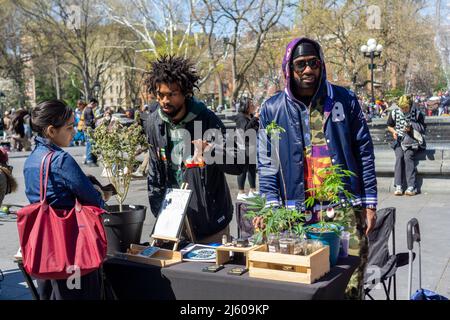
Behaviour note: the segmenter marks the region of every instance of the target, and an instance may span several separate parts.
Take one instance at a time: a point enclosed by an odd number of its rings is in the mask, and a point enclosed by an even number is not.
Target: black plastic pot
[[[143,226],[146,215],[147,206],[133,205],[124,205],[121,212],[118,205],[112,205],[107,208],[108,212],[109,213],[102,216],[108,242],[107,253],[112,255],[118,252],[126,252],[132,243],[139,244],[140,242]]]

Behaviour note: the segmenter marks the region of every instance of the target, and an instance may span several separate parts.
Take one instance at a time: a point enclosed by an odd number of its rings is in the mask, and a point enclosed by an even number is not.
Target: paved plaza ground
[[[379,195],[379,208],[390,207],[397,207],[396,238],[396,252],[406,252],[406,224],[413,216],[419,220],[422,236],[422,287],[427,288],[450,298],[450,203],[449,190],[441,190],[441,192],[429,194],[425,193],[412,197],[397,197],[382,191]],[[15,221],[0,220],[0,267],[5,277],[4,281],[0,282],[1,289],[0,300],[30,300],[31,296],[22,276],[13,260],[13,256],[19,247],[17,229]],[[18,191],[5,197],[4,204],[28,204],[24,193],[23,166],[28,153],[10,153],[10,163],[14,168],[14,174],[19,183]],[[125,203],[148,206],[147,189],[146,180],[133,180],[129,195]],[[407,282],[408,269],[406,265],[397,271],[397,290],[399,299],[405,299],[407,295]],[[148,241],[155,219],[148,211],[142,235],[142,242]],[[74,147],[67,149],[81,165],[83,161],[84,147]],[[236,177],[228,175],[228,180],[234,199],[237,193]],[[93,168],[82,166],[84,172],[100,176],[102,168]],[[418,260],[414,264],[415,270],[413,288],[417,288],[418,282],[417,272],[418,268]],[[236,235],[237,231],[236,221],[234,219],[231,224],[232,235]],[[375,290],[374,297],[382,299],[382,290]]]

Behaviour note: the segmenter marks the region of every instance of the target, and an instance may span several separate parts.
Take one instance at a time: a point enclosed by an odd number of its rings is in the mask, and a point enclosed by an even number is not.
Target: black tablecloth
[[[106,276],[113,288],[115,293],[119,299],[151,299],[170,300],[174,299],[187,300],[281,300],[343,299],[345,290],[352,274],[359,264],[359,257],[348,256],[350,257],[339,259],[338,264],[331,269],[329,273],[313,284],[309,285],[278,281],[250,278],[247,272],[240,276],[228,275],[227,271],[236,265],[226,263],[225,268],[215,273],[202,272],[202,267],[212,264],[195,262],[185,262],[164,268],[112,258],[105,262],[104,269]]]

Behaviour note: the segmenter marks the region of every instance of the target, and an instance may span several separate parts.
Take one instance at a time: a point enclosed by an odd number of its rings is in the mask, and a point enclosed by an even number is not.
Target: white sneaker
[[[417,192],[414,187],[408,187],[406,191],[405,190],[405,195],[412,196],[416,195],[417,193]]]
[[[240,201],[245,201],[250,197],[247,194],[243,193],[239,193],[237,196],[237,200]]]
[[[253,198],[261,195],[260,194],[258,191],[253,192],[251,190],[250,192],[249,190],[248,196],[249,198]]]
[[[401,186],[396,186],[396,188],[394,192],[394,195],[399,196],[403,195],[403,191]]]
[[[142,178],[144,177],[143,173],[139,171],[136,171],[132,173],[132,177],[135,178]]]

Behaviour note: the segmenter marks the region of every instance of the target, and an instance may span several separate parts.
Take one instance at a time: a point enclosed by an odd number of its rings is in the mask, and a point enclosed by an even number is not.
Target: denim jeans
[[[88,136],[86,136],[86,158],[85,162],[88,163],[96,163],[97,161],[97,159],[95,155],[93,154],[92,153],[90,140]]]

